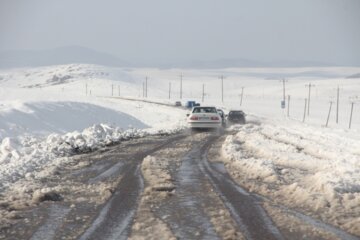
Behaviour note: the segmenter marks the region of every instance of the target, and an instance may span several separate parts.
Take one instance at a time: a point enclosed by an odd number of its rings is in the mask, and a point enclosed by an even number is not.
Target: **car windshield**
[[[193,113],[217,113],[216,108],[210,107],[196,107],[198,108],[194,108]]]

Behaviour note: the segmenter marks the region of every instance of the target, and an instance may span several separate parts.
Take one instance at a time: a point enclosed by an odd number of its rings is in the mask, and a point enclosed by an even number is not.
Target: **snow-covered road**
[[[2,227],[2,237],[8,238],[57,239],[67,238],[84,239],[170,239],[174,238],[199,239],[207,238],[218,239],[301,239],[305,236],[312,239],[358,239],[353,235],[329,223],[327,219],[322,219],[300,211],[298,207],[280,203],[277,197],[267,196],[252,192],[236,183],[230,176],[234,171],[228,173],[227,167],[222,163],[221,150],[224,139],[236,136],[236,132],[231,131],[224,134],[202,132],[191,134],[186,132],[170,136],[151,136],[132,140],[87,154],[76,156],[66,165],[57,168],[56,175],[46,175],[41,180],[48,191],[38,192],[38,204],[28,207],[26,211],[17,213],[18,220],[10,227]],[[15,218],[8,216],[10,222]],[[37,218],[34,222],[28,220]]]

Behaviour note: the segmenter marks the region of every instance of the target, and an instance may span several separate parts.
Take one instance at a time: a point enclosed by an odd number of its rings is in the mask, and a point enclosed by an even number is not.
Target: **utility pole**
[[[338,125],[339,110],[339,95],[340,89],[338,85],[337,90],[337,101],[336,116],[336,122]]]
[[[352,120],[353,110],[355,102],[354,103],[352,100],[351,105],[350,119],[349,122],[349,130],[351,128]]]
[[[242,106],[243,96],[244,91],[244,87],[241,87],[242,89],[241,93],[240,106]]]
[[[334,102],[330,101],[330,105],[327,119],[325,127],[326,126],[327,128],[329,120],[332,106],[332,103]]]
[[[304,109],[303,122],[305,122],[306,111],[307,105],[307,100],[305,97],[305,104]]]
[[[169,82],[169,87],[168,96],[170,100],[171,97],[171,82]]]
[[[283,110],[286,106],[286,98],[285,100],[286,96],[286,93],[285,88],[286,90],[285,83],[288,81],[285,79],[281,79],[280,82],[282,82],[283,88],[283,97],[281,103],[281,107]]]
[[[222,104],[224,101],[224,92],[223,89],[224,91],[223,84],[224,77],[222,74],[219,78],[221,79],[221,94]]]
[[[204,102],[204,98],[205,92],[204,93],[205,85],[204,83],[202,86],[202,102]]]
[[[145,95],[145,82],[142,82],[142,96],[144,99]]]
[[[182,99],[182,85],[183,75],[181,72],[180,77],[180,99]]]
[[[283,79],[281,80],[280,80],[283,84],[283,102],[285,102],[285,98],[286,94],[285,89],[285,82],[287,82],[287,80]]]
[[[114,89],[114,85],[112,83],[112,95],[110,96],[113,96]]]
[[[308,84],[304,85],[307,87],[308,87],[308,106],[307,110],[308,109],[307,114],[309,117],[310,109],[310,103],[311,91],[311,87],[316,86],[310,83]]]
[[[289,112],[290,114],[290,95],[288,95],[288,99],[287,112],[287,117],[291,116],[290,115]]]
[[[147,99],[148,93],[148,78],[146,75],[145,82],[145,96]]]

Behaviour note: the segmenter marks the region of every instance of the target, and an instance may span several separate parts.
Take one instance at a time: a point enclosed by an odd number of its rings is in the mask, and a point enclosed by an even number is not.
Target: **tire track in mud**
[[[194,145],[187,154],[183,157],[181,166],[176,174],[176,191],[175,196],[164,201],[159,207],[156,214],[168,224],[176,237],[180,239],[220,239],[219,236],[210,220],[205,206],[213,204],[208,197],[209,193],[209,189],[204,186],[209,183],[214,189],[217,196],[219,196],[235,222],[238,231],[241,232],[246,239],[283,239],[282,235],[260,204],[258,199],[235,184],[227,173],[224,167],[217,163],[216,164],[208,162],[207,157],[208,152],[213,143],[219,139],[220,135],[210,135],[204,140]]]
[[[210,204],[204,192],[204,183],[206,180],[199,168],[196,167],[198,159],[197,156],[197,144],[182,158],[182,163],[175,177],[176,189],[176,195],[162,202],[157,210],[156,216],[157,215],[166,220],[166,222],[170,227],[175,236],[180,239],[220,239],[216,233],[214,227],[204,209],[202,204]]]
[[[125,173],[121,181],[110,200],[105,205],[90,227],[83,233],[80,239],[127,239],[131,228],[134,216],[136,212],[141,192],[143,191],[144,185],[142,176],[140,170],[140,164],[145,157],[165,147],[170,144],[179,140],[185,137],[185,135],[178,135],[167,140],[163,143],[149,150],[143,152],[139,152],[133,155],[131,160],[121,168],[121,171]]]
[[[260,200],[243,189],[235,183],[225,169],[224,165],[220,163],[210,163],[207,158],[210,148],[217,139],[218,138],[211,138],[203,147],[200,152],[201,154],[200,160],[198,164],[203,173],[205,174],[213,186],[216,190],[238,225],[239,229],[244,235],[246,239],[284,239],[281,233],[261,205]]]
[[[165,136],[154,136],[131,140],[90,153],[74,156],[69,163],[56,171],[56,175],[42,179],[47,181],[49,186],[61,186],[60,194],[64,199],[60,202],[48,201],[40,202],[18,213],[19,220],[10,226],[0,230],[0,239],[105,239],[114,236],[116,240],[118,235],[126,239],[133,220],[134,213],[136,212],[138,199],[143,189],[143,181],[139,167],[144,157],[187,136],[180,133],[175,135]]]
[[[57,227],[58,229],[62,223],[62,219],[70,212],[70,209],[59,205],[51,205],[49,211],[49,216],[46,222],[34,233],[30,239],[31,240],[36,240],[38,239],[47,240],[55,239]]]

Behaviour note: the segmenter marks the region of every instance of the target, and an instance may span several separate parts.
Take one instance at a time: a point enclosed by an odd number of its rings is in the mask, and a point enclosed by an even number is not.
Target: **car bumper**
[[[227,124],[241,124],[241,125],[246,123],[246,121],[244,120],[242,121],[227,121]]]
[[[189,127],[192,128],[220,128],[221,126],[221,122],[188,122]]]

